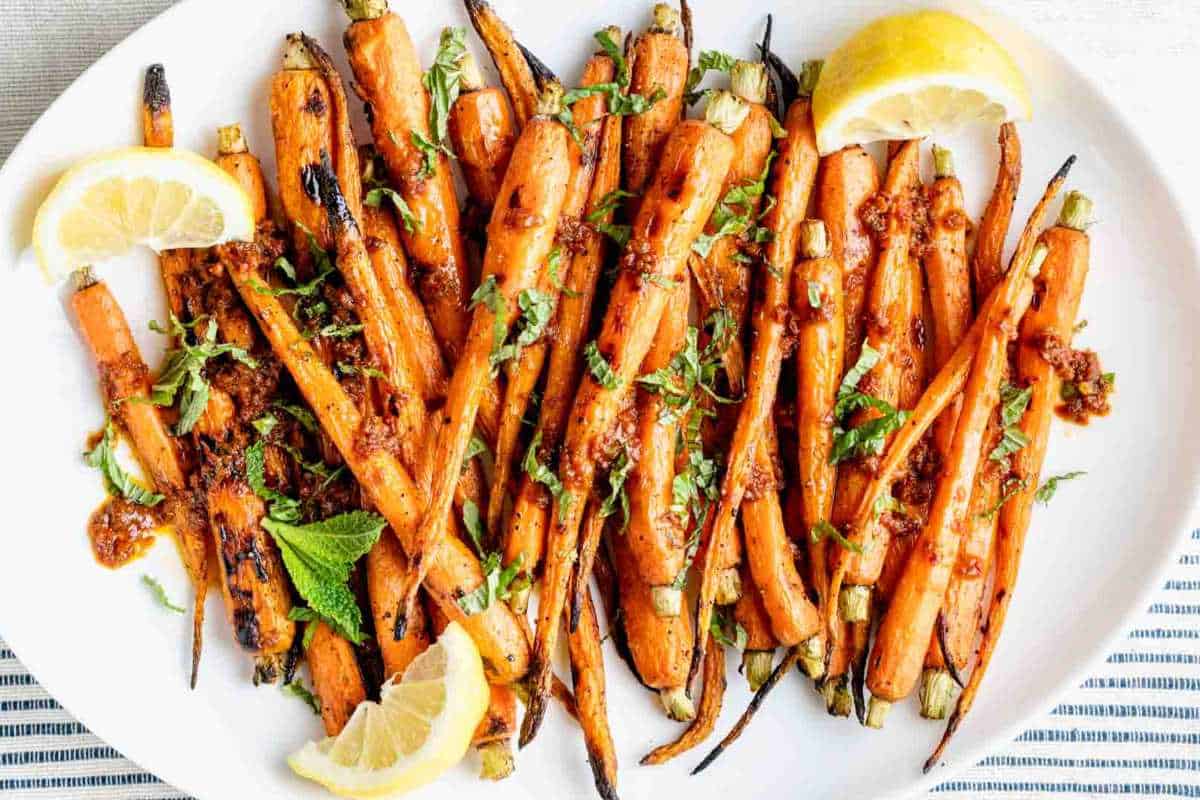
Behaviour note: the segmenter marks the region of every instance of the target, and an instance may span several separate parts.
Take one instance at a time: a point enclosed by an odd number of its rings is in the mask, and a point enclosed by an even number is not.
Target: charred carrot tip
[[[336,227],[355,224],[353,218],[332,168],[328,153],[322,151],[322,160],[320,164],[310,164],[302,169],[302,182],[306,191],[316,199],[326,210],[331,226]]]
[[[164,66],[160,62],[147,67],[144,81],[143,92],[143,104],[151,113],[156,114],[170,107],[171,101],[169,87],[166,79]]]
[[[559,89],[561,93],[561,83],[555,74],[541,59],[522,43],[518,42],[518,46],[532,72],[539,91],[544,92],[553,84],[560,84]]]
[[[795,74],[769,47],[764,50],[760,47],[762,58],[769,68],[775,75],[780,87],[781,100],[785,110],[800,94],[801,88],[800,80]]]
[[[1074,165],[1077,159],[1076,155],[1072,153],[1056,173],[1053,180],[1056,181],[1061,181],[1065,179]]]

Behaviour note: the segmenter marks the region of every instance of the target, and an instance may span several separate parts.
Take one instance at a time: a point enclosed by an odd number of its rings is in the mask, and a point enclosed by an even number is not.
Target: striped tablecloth
[[[1053,794],[1065,797],[1128,795],[1200,798],[1200,531],[1195,531],[1156,599],[1126,641],[1095,674],[1005,749],[935,790],[933,798],[1018,798]],[[45,692],[0,639],[0,797],[120,800],[187,797],[137,767],[78,723]],[[169,4],[169,0],[0,0],[0,161],[39,112],[99,55]],[[1123,0],[1081,0],[1064,6],[1054,0],[1024,0],[1000,5],[1049,39],[1061,43],[1104,83],[1127,87],[1128,109],[1136,116],[1170,105],[1154,82],[1129,79],[1136,58],[1144,67],[1140,74],[1180,70],[1186,65],[1180,53],[1190,53],[1191,75],[1196,64],[1191,36],[1200,22],[1200,4],[1190,0]],[[1173,144],[1180,157],[1166,156],[1184,176],[1198,172],[1184,160],[1185,140],[1172,141],[1170,132],[1183,130],[1160,113],[1163,125],[1146,127],[1147,138],[1168,154]]]

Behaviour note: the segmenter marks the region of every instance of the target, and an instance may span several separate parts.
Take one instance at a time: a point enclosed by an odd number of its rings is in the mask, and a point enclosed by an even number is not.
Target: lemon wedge
[[[339,796],[353,798],[371,798],[410,790],[432,781],[461,759],[470,745],[473,734],[488,707],[490,691],[484,675],[481,657],[471,638],[458,623],[451,623],[436,642],[410,664],[399,682],[390,681],[382,687],[380,702],[364,701],[357,708],[340,735],[309,743],[287,759],[295,773],[319,783]]]
[[[879,18],[854,34],[825,60],[813,97],[813,114],[819,152],[824,155],[850,145],[883,140],[910,139],[949,133],[969,122],[997,123],[1030,119],[1032,108],[1028,86],[1011,56],[981,28],[962,17],[943,11],[920,11]]]
[[[76,268],[124,254],[137,244],[156,250],[206,247],[232,240],[252,240],[255,227],[252,203],[238,183],[211,161],[188,151],[170,148],[131,147],[90,156],[67,171],[40,206],[34,223],[33,242],[39,263],[49,280],[60,279]]]

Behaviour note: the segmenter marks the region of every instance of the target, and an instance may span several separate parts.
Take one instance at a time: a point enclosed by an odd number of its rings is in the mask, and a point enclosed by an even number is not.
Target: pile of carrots
[[[820,62],[794,73],[770,50],[770,25],[755,62],[704,51],[694,67],[689,9],[655,5],[650,26],[635,36],[605,28],[576,88],[568,91],[483,0],[465,3],[504,87],[487,86],[460,29],[445,30],[433,65],[425,71],[403,22],[382,0],[344,0],[350,21],[343,42],[374,141],[355,142],[344,80],[316,40],[292,34],[268,93],[278,174],[274,194],[236,125],[221,129],[216,162],[245,187],[258,213],[258,240],[160,256],[177,345],[200,344],[206,323],[244,358],[220,350],[204,364],[208,403],[190,429],[148,399],[155,388],[118,305],[88,270],[79,271],[72,305],[100,370],[108,408],[166,502],[195,591],[194,685],[210,554],[215,552],[228,621],[260,680],[290,682],[299,661],[307,662],[328,735],[455,619],[474,637],[493,685],[492,706],[476,734],[487,778],[512,772],[511,739],[533,740],[555,696],[579,722],[600,795],[616,797],[617,759],[608,727],[601,643],[610,637],[633,673],[687,729],[642,759],[658,765],[698,745],[713,731],[726,687],[725,649],[738,648],[755,700],[701,769],[733,741],[793,664],[814,681],[830,711],[879,728],[890,705],[919,690],[923,715],[951,720],[931,765],[970,708],[1003,627],[1039,482],[1050,420],[1068,391],[1106,394],[1112,379],[1082,381],[1070,367],[1095,356],[1069,349],[1088,266],[1089,200],[1070,192],[1057,226],[1042,228],[1074,158],[1052,178],[1007,263],[1002,254],[1022,173],[1017,129],[1003,125],[998,180],[980,225],[971,226],[950,152],[934,146],[935,181],[921,183],[921,141],[891,143],[884,175],[861,146],[818,156],[810,101]],[[352,637],[296,605],[287,567],[261,521],[291,499],[299,522],[360,508],[380,514],[389,527],[349,577],[370,637]],[[161,66],[146,73],[145,144],[172,146],[170,100]],[[560,636],[568,643],[573,693],[551,670]],[[712,70],[729,73],[730,89],[700,89]],[[591,591],[595,584],[609,629],[602,635]],[[534,586],[540,589],[532,628],[525,618]],[[460,169],[469,196],[459,198],[453,170]],[[527,709],[518,732],[517,697]]]

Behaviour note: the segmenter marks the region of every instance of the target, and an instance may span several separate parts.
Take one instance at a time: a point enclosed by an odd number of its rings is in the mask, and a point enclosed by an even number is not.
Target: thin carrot
[[[488,530],[499,533],[506,498],[509,494],[519,436],[532,394],[543,370],[553,329],[550,324],[538,339],[528,344],[505,367],[506,381],[500,424],[494,451],[495,474],[487,511]],[[571,108],[573,125],[581,134],[581,142],[569,145],[569,175],[562,203],[558,239],[576,247],[572,240],[580,227],[594,173],[601,134],[600,121],[605,115],[605,95],[596,94],[579,99]],[[589,59],[580,82],[583,87],[612,83],[616,67],[607,55],[598,54]],[[552,270],[549,265],[539,275],[535,289],[536,296],[549,302],[555,311],[559,302],[561,275],[556,274],[561,267]],[[561,261],[565,247],[559,243],[550,257]]]
[[[279,299],[255,290],[263,280],[261,273],[268,265],[261,250],[252,246],[227,245],[219,249],[245,305],[251,310],[276,355],[286,367],[325,431],[363,488],[368,499],[388,521],[406,553],[411,553],[417,544],[416,531],[425,506],[423,493],[385,445],[372,444],[362,414],[298,329]],[[477,588],[485,580],[477,558],[454,537],[445,537],[432,556],[425,588],[449,617],[460,622],[476,642],[494,681],[512,681],[524,674],[528,665],[528,647],[519,625],[507,607],[495,602],[479,613],[467,615],[459,605],[457,599]]]
[[[589,588],[583,599],[580,620],[574,632],[568,633],[568,644],[576,703],[597,792],[605,800],[615,800],[617,781],[617,756],[607,717],[605,675],[599,628]]]
[[[408,565],[407,560],[395,536],[386,530],[366,556],[367,592],[378,644],[383,662],[385,679],[399,678],[411,662],[430,645],[431,639],[427,621],[421,608],[416,608],[410,617],[408,634],[403,638],[397,639],[388,633],[394,629],[394,615],[400,601]]]
[[[448,159],[431,140],[430,116],[431,100],[422,81],[422,71],[415,47],[401,18],[387,10],[387,2],[346,0],[351,23],[344,35],[344,44],[355,79],[355,87],[370,110],[369,117],[375,144],[385,163],[395,189],[404,205],[407,222],[400,233],[417,279],[417,286],[449,364],[455,364],[468,334],[468,266],[460,226],[459,209]]]
[[[774,652],[779,643],[771,629],[770,620],[764,607],[759,593],[748,572],[748,568],[743,566],[742,582],[744,589],[733,610],[733,618],[746,634],[746,642],[742,654],[742,671],[752,692],[757,692],[771,675]]]
[[[167,517],[173,521],[181,557],[196,594],[197,611],[193,615],[191,687],[195,687],[202,644],[203,595],[207,588],[209,535],[206,515],[199,497],[190,489],[183,457],[158,408],[150,402],[151,390],[149,374],[123,313],[105,284],[96,280],[86,268],[75,273],[75,291],[71,297],[71,306],[98,368],[107,411],[128,435],[134,451],[158,492],[166,496]]]
[[[824,223],[818,220],[806,220],[800,231],[800,260],[796,265],[791,297],[793,317],[800,322],[796,351],[797,385],[796,417],[798,438],[798,481],[802,497],[804,539],[809,555],[813,585],[818,601],[822,620],[830,620],[828,539],[811,536],[821,521],[831,519],[837,475],[837,467],[830,463],[833,441],[833,418],[838,387],[841,380],[845,341],[843,285],[841,264],[832,257]],[[826,632],[822,631],[818,658],[804,657],[801,662],[810,677],[818,677],[824,669]]]
[[[501,81],[512,104],[517,130],[523,129],[537,113],[538,90],[531,67],[511,31],[490,5],[482,0],[464,0],[467,12],[473,26],[488,50],[499,73]]]
[[[561,87],[545,92],[539,114],[526,126],[518,140],[489,227],[483,274],[470,331],[448,389],[447,402],[441,413],[437,443],[430,461],[434,469],[426,520],[418,532],[418,545],[412,556],[408,603],[412,602],[427,568],[426,555],[432,553],[441,531],[441,522],[448,513],[488,376],[502,363],[506,340],[517,319],[514,311],[528,303],[555,238],[570,172],[570,134],[555,117],[561,106]],[[404,609],[399,609],[396,630],[402,632]]]
[[[649,97],[660,91],[662,98],[645,113],[628,117],[624,122],[623,157],[624,189],[639,197],[630,198],[630,218],[636,217],[642,198],[657,170],[667,139],[684,113],[683,96],[690,60],[687,47],[680,38],[681,24],[679,12],[664,3],[657,3],[653,9],[651,26],[634,41],[630,58],[630,92]]]
[[[559,467],[563,487],[557,499],[557,510],[548,538],[544,587],[538,617],[530,707],[523,723],[521,743],[529,743],[542,722],[551,671],[550,661],[572,571],[584,501],[591,487],[595,472],[593,445],[608,431],[650,345],[673,285],[684,276],[687,254],[715,206],[721,182],[731,162],[733,146],[729,136],[713,124],[687,120],[676,127],[664,147],[657,176],[646,193],[631,233],[602,329],[589,358],[589,373],[583,377],[572,412]],[[736,129],[740,101],[727,94],[724,99],[709,104],[710,120],[728,130]]]
[[[1028,405],[1019,426],[1029,443],[1012,455],[1012,478],[1019,489],[999,510],[1000,521],[996,557],[996,574],[977,662],[939,745],[923,766],[926,772],[936,763],[973,704],[1000,637],[1016,585],[1021,556],[1033,506],[1037,497],[1050,426],[1060,394],[1060,378],[1042,353],[1047,341],[1069,343],[1074,331],[1075,321],[1089,266],[1090,245],[1086,230],[1091,218],[1092,203],[1080,193],[1068,193],[1058,224],[1044,233],[1040,240],[1051,249],[1033,287],[1039,301],[1022,319],[1018,339],[1016,378],[1031,391]]]
[[[1007,358],[1009,334],[1025,311],[1032,296],[1032,281],[1046,255],[1046,247],[1037,247],[1037,234],[1049,201],[1057,192],[1074,160],[1070,158],[1055,176],[1028,223],[1005,279],[997,288],[996,302],[989,304],[980,341],[963,394],[963,403],[949,458],[926,525],[914,547],[930,558],[910,558],[896,587],[871,654],[868,682],[872,695],[867,725],[880,727],[890,703],[907,695],[917,682],[930,635],[957,557],[961,533],[968,510],[970,490],[980,458],[983,433],[999,398],[999,383]]]
[[[1019,137],[1015,124],[1010,122],[1002,125],[999,132],[1000,159],[995,186],[980,223],[975,249],[971,265],[977,306],[1003,278],[1004,272],[1002,256],[1021,179],[1022,169],[1022,151]]]
[[[709,643],[703,665],[703,677],[704,687],[700,703],[691,725],[673,742],[657,747],[641,759],[641,765],[657,765],[662,764],[695,747],[712,734],[719,716],[727,683],[725,675],[725,654],[721,645],[714,641]]]

